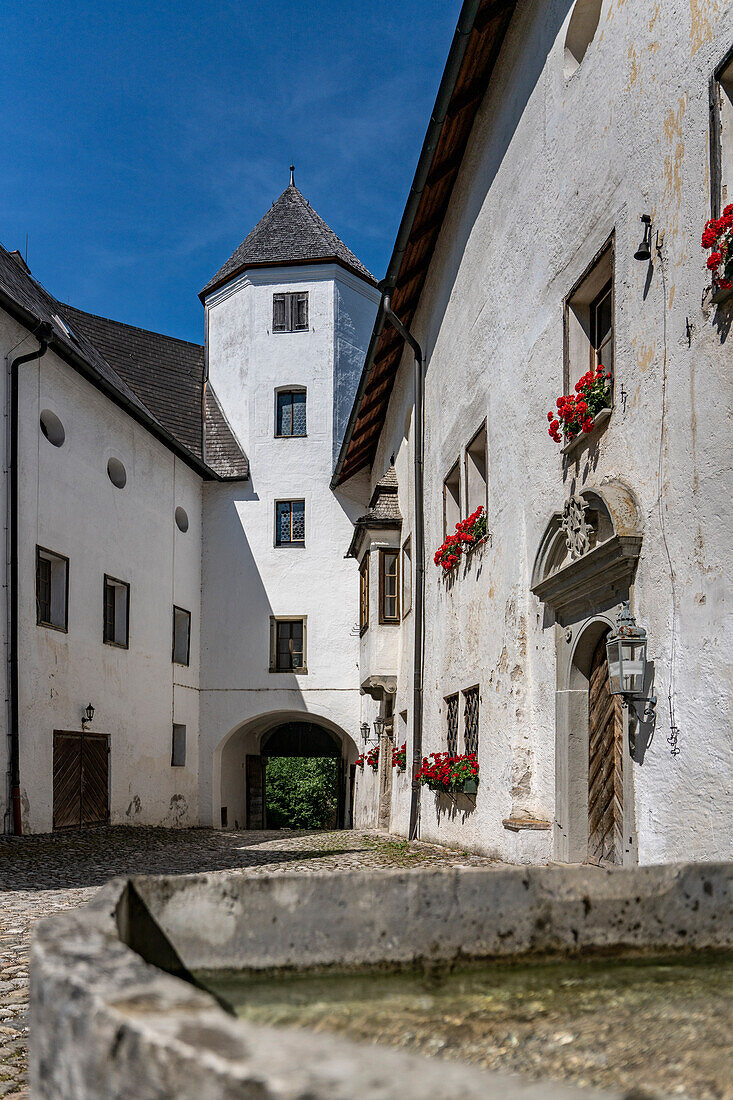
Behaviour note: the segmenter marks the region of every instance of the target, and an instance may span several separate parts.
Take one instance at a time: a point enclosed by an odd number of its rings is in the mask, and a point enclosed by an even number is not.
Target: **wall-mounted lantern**
[[[632,699],[644,699],[644,690],[646,671],[647,634],[644,628],[637,625],[627,600],[617,619],[615,631],[610,634],[606,642],[610,692],[614,695],[623,695],[625,704]],[[655,703],[656,699],[650,699],[649,703]]]
[[[364,744],[368,743],[369,739],[370,725],[367,721],[361,723],[360,729],[362,740]]]
[[[92,723],[94,717],[95,709],[93,705],[90,702],[84,710],[82,718],[82,729],[86,728],[87,725]]]
[[[383,716],[378,716],[374,721],[374,728],[377,740],[383,735],[385,728],[385,720]]]
[[[641,220],[644,225],[644,232],[642,240],[637,250],[634,255],[634,258],[640,261],[649,261],[651,258],[651,216],[647,214],[641,215]]]

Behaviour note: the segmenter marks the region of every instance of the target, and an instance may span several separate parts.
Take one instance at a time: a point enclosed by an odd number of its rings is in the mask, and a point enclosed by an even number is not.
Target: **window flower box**
[[[406,767],[406,742],[399,748],[393,746],[392,755],[392,767],[397,769],[399,771],[405,771]]]
[[[606,372],[602,364],[598,364],[595,371],[589,371],[579,379],[575,386],[575,394],[561,395],[556,402],[556,410],[551,410],[546,414],[549,424],[548,433],[555,442],[562,444],[564,439],[563,453],[567,452],[575,441],[592,432],[596,426],[602,422],[601,417],[605,412],[605,420],[610,414],[612,401],[611,396],[612,373]]]
[[[366,754],[365,758],[366,764],[370,766],[375,772],[378,768],[379,762],[379,745],[377,744]]]
[[[431,754],[423,758],[422,765],[416,776],[418,782],[437,792],[447,792],[473,794],[477,791],[479,779],[479,766],[474,753],[453,756],[447,752]]]
[[[434,556],[434,564],[443,570],[444,574],[450,573],[454,567],[458,565],[462,557],[469,554],[487,538],[487,521],[484,506],[479,506],[470,516],[456,524],[455,533],[447,536],[443,544],[439,547]]]
[[[703,232],[701,244],[704,250],[711,250],[707,260],[707,268],[711,271],[713,288],[712,304],[721,304],[733,297],[733,203],[724,208],[722,218],[709,220],[706,224]]]
[[[600,410],[594,417],[592,422],[591,433],[582,432],[563,445],[561,451],[563,456],[567,455],[575,451],[590,434],[609,420],[611,416],[612,410],[609,406]]]

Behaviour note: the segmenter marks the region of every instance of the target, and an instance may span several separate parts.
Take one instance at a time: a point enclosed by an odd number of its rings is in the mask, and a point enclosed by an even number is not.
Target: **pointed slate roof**
[[[376,284],[375,278],[313,209],[296,186],[292,182],[252,230],[242,243],[201,291],[201,299],[247,268],[258,266],[272,266],[321,262],[338,263],[372,284]]]

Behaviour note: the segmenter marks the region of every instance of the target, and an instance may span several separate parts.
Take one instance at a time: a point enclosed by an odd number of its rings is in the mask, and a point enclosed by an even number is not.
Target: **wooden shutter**
[[[293,319],[293,329],[298,330],[303,330],[308,328],[308,292],[299,292],[292,295]]]
[[[273,294],[273,332],[287,331],[287,316],[286,309],[287,303],[285,294]]]
[[[610,694],[606,648],[606,636],[599,643],[592,660],[589,697],[589,778],[588,801],[589,831],[588,857],[591,862],[621,863],[623,850],[623,798],[622,781],[623,723],[620,697]]]

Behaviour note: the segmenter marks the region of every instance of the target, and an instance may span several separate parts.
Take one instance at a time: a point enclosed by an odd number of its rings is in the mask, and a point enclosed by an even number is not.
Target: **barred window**
[[[380,623],[395,623],[399,621],[398,574],[399,568],[399,551],[381,549],[379,553],[380,575]]]
[[[271,621],[271,662],[270,671],[277,672],[304,672],[306,667],[306,652],[305,619],[273,619]]]
[[[475,686],[463,692],[464,700],[464,736],[465,752],[477,754],[479,741],[479,687]]]
[[[308,329],[308,292],[278,293],[273,295],[273,332],[303,331]]]
[[[277,501],[275,506],[276,510],[276,525],[275,542],[276,546],[305,546],[305,501],[301,500],[293,501]]]
[[[364,633],[367,630],[369,622],[369,553],[367,552],[364,557],[359,569],[360,579],[360,598],[359,613],[360,633]]]
[[[447,721],[447,751],[452,756],[458,755],[458,732],[459,710],[459,695],[456,693],[445,698]]]
[[[289,391],[277,392],[276,435],[280,437],[302,437],[306,435],[306,390]]]

